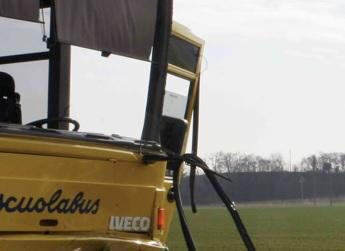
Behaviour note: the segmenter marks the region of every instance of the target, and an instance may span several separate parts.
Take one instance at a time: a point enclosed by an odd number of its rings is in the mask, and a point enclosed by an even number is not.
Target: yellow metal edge
[[[66,139],[32,136],[1,134],[0,137],[0,152],[15,153],[20,153],[40,155],[63,157],[80,158],[86,158],[104,160],[106,160],[136,162],[141,161],[141,157],[140,153],[135,153],[129,150],[124,149],[120,149],[120,147],[103,145],[92,141],[92,143]]]
[[[199,47],[202,47],[205,43],[205,41],[191,32],[191,30],[185,26],[175,21],[174,20],[172,27],[172,35],[174,35],[195,45]]]

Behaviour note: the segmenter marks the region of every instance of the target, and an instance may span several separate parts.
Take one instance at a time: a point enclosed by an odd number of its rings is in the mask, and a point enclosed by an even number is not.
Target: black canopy
[[[131,57],[144,59],[148,59],[153,44],[157,7],[157,0],[56,0],[57,37],[59,41],[84,47]]]
[[[38,22],[39,20],[39,12],[40,0],[0,0],[0,16],[17,19],[29,21]]]
[[[149,58],[154,39],[155,27],[157,12],[157,0],[55,0],[56,27],[57,29],[57,40],[60,42],[79,46],[97,50],[146,60]],[[31,21],[38,21],[39,15],[40,0],[0,0],[0,16],[2,16]]]

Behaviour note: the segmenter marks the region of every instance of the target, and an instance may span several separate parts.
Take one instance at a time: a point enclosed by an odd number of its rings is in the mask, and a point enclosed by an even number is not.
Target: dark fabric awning
[[[98,50],[141,59],[148,59],[150,54],[153,43],[157,10],[157,0],[56,0],[57,37],[59,41],[65,43]]]
[[[5,17],[23,20],[37,22],[39,21],[39,14],[40,0],[0,0],[0,16]]]

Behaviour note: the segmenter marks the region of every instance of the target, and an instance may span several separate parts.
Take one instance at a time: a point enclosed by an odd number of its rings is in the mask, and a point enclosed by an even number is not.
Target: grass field
[[[310,206],[285,206],[281,207],[277,206],[272,207],[254,206],[240,207],[239,211],[244,222],[255,244],[257,250],[309,250],[345,250],[345,205],[329,207],[325,205],[316,207]],[[192,230],[193,236],[199,250],[210,250],[214,251],[229,250],[246,250],[243,245],[232,221],[227,211],[223,208],[212,207],[214,208],[200,208],[198,214],[194,215],[187,209],[187,213],[189,224]],[[183,237],[181,233],[177,217],[175,217],[169,236],[168,243],[170,251],[181,251],[186,249]]]

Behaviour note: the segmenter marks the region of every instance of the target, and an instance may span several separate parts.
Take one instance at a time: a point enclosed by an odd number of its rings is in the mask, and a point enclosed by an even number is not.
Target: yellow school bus
[[[172,22],[172,0],[130,0],[126,1],[114,0],[74,0],[38,0],[12,1],[0,0],[0,28],[6,28],[9,21],[15,23],[10,32],[26,33],[27,23],[45,27],[41,42],[45,48],[41,51],[32,51],[24,35],[16,42],[22,45],[20,51],[14,51],[8,43],[0,55],[0,203],[0,250],[72,250],[76,251],[97,250],[168,250],[166,242],[175,207],[178,182],[189,133],[193,119],[193,150],[196,154],[199,87],[204,41],[182,25]],[[70,89],[74,84],[71,80],[71,45],[92,49],[99,52],[105,59],[112,54],[148,61],[151,65],[145,116],[141,139],[137,139],[116,135],[79,131],[80,123],[70,116]],[[39,91],[34,88],[22,87],[15,70],[7,71],[9,64],[14,70],[17,66],[30,72],[30,62],[43,62],[47,65],[46,102],[41,104],[47,113],[36,121],[25,121],[24,116],[35,112],[36,106],[20,103],[28,94],[20,90]],[[166,89],[168,75],[185,81],[187,92],[184,96]],[[8,35],[2,32],[0,40],[3,45]],[[188,250],[193,250],[192,240],[187,240]],[[95,91],[103,86],[98,82]],[[178,215],[184,214],[180,207]]]

